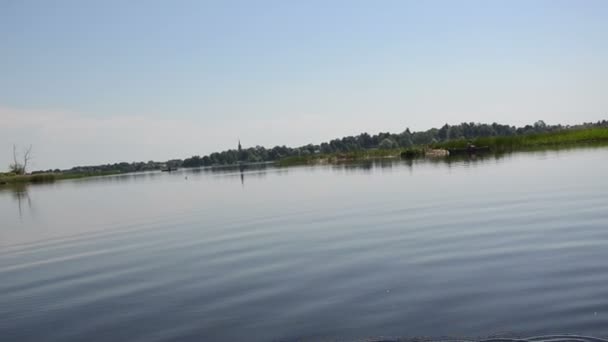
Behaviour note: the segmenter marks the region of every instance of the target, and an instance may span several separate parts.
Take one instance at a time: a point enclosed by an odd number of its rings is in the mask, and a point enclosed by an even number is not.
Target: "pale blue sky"
[[[233,148],[239,136],[245,145],[300,145],[358,133],[384,131],[399,132],[408,127],[416,130],[465,121],[496,122],[520,125],[542,119],[550,123],[572,123],[608,118],[608,1],[164,1],[52,1],[0,0],[0,165],[9,163],[12,144],[34,144],[35,158],[34,169],[122,161],[163,160]]]

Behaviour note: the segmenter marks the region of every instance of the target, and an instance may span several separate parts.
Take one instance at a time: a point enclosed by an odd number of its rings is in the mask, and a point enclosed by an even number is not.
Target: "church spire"
[[[241,152],[242,150],[242,148],[241,143],[239,138],[238,143],[238,151]]]

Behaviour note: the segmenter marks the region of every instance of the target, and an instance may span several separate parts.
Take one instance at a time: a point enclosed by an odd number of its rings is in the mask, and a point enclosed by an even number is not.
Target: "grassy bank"
[[[470,142],[477,146],[488,146],[493,152],[507,152],[554,145],[569,145],[594,142],[608,142],[608,129],[604,128],[593,128],[589,129],[552,132],[549,133],[513,136],[486,137],[469,140],[462,139],[433,144],[433,148],[449,149],[454,148],[466,148]]]
[[[0,185],[23,183],[50,183],[59,180],[74,179],[90,177],[112,175],[122,173],[118,171],[105,171],[103,172],[91,172],[69,173],[40,173],[24,175],[18,175],[7,173],[0,174]]]
[[[417,146],[409,148],[361,150],[346,153],[324,154],[290,157],[282,159],[277,163],[282,166],[313,164],[335,163],[371,159],[398,157],[403,153],[411,157],[421,157],[428,153],[429,149],[442,149],[465,148],[471,143],[477,146],[488,146],[492,152],[508,152],[522,150],[544,148],[555,146],[573,145],[596,142],[608,142],[608,128],[591,128],[590,129],[570,130],[546,133],[515,136],[503,136],[476,138],[471,140],[461,139],[431,144],[427,146]]]

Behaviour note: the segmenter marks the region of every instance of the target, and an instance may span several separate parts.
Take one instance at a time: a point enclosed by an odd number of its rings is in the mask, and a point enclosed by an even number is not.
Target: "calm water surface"
[[[405,161],[312,167],[182,171],[175,173],[152,173],[58,182],[54,184],[0,191],[0,340],[5,341],[114,341],[349,340],[381,336],[483,336],[506,332],[519,335],[567,333],[608,336],[608,148],[536,153],[521,153],[498,158],[451,162]]]

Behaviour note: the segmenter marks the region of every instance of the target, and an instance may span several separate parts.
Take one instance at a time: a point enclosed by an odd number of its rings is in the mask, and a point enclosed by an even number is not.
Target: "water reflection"
[[[271,165],[244,165],[220,168],[181,169],[175,172],[131,174],[0,190],[0,294],[0,332],[10,340],[253,340],[361,340],[366,336],[412,336],[486,335],[510,329],[520,336],[566,331],[605,335],[606,323],[608,268],[604,261],[608,258],[607,203],[608,180],[602,175],[607,166],[606,151],[577,151],[559,158],[547,151],[548,161],[538,161],[544,154],[490,155],[467,158],[368,160],[350,163],[282,168]],[[28,221],[28,195],[37,207],[36,218]],[[21,225],[16,210],[20,203],[24,218]],[[56,322],[81,322],[62,326]],[[91,323],[82,318],[96,316]]]
[[[19,217],[22,221],[23,217],[24,206],[33,214],[33,209],[32,202],[30,194],[28,190],[28,185],[24,183],[15,183],[11,184],[1,187],[0,191],[2,190],[10,192],[12,197],[17,203],[18,210],[19,214]]]
[[[247,178],[264,178],[269,171],[275,174],[288,173],[291,167],[282,167],[270,162],[266,163],[242,164],[182,169],[175,172],[165,173],[158,171],[152,171],[104,176],[67,180],[54,183],[26,184],[22,183],[0,185],[0,192],[10,192],[11,196],[16,203],[20,218],[23,218],[25,210],[33,211],[32,200],[30,194],[29,187],[40,187],[61,186],[61,184],[70,183],[74,184],[83,183],[93,184],[98,183],[125,183],[139,181],[153,181],[162,177],[178,177],[187,181],[189,176],[204,176],[211,175],[239,180],[244,189]],[[347,173],[361,173],[370,174],[377,170],[384,172],[391,172],[395,168],[405,166],[411,176],[416,169],[431,165],[437,167],[447,167],[448,170],[454,167],[475,167],[483,163],[494,162],[499,163],[506,159],[512,158],[515,154],[522,153],[531,154],[541,159],[550,158],[552,154],[558,155],[562,152],[578,149],[594,149],[606,147],[607,143],[596,143],[581,145],[567,145],[545,146],[541,148],[532,148],[526,151],[518,152],[486,153],[474,155],[465,154],[432,158],[395,158],[373,159],[344,162],[333,164],[295,166],[301,168],[305,168],[311,172],[321,169],[330,169]]]
[[[162,177],[165,174],[158,171],[147,171],[145,172],[141,172],[121,174],[104,176],[99,176],[87,178],[83,178],[71,180],[70,181],[77,183],[119,183],[130,182],[140,180],[150,180]]]
[[[272,170],[273,173],[286,173],[288,169],[276,167],[274,163],[254,163],[250,164],[226,165],[186,169],[181,172],[197,175],[209,175],[209,174],[220,177],[235,178],[239,179],[243,188],[245,187],[245,182],[246,178],[254,177],[259,178],[265,177],[268,171]]]

